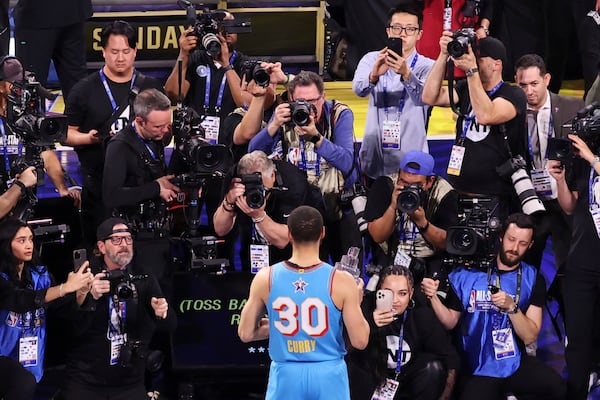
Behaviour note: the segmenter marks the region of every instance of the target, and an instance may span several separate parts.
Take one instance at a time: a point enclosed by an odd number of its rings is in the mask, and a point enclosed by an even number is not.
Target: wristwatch
[[[472,77],[475,73],[479,72],[479,69],[476,67],[469,69],[465,72],[467,77]]]
[[[225,73],[230,70],[233,70],[234,69],[233,65],[229,64],[228,66],[224,67],[222,67],[222,69]]]
[[[515,303],[514,307],[510,310],[507,311],[507,314],[515,314],[519,311],[519,307],[517,303]]]
[[[312,144],[317,144],[321,138],[321,134],[319,133],[316,134],[318,135],[313,136],[310,138],[310,142],[314,143]]]

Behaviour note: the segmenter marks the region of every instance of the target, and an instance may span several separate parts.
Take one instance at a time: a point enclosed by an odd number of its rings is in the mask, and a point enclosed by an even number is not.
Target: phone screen
[[[73,259],[74,271],[77,272],[81,266],[87,259],[87,253],[86,249],[77,249],[73,251]]]

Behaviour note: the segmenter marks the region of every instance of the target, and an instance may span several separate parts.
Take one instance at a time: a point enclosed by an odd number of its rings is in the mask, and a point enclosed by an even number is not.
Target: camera
[[[562,126],[565,127],[570,127],[573,133],[580,137],[594,154],[598,154],[600,151],[600,104],[598,101],[594,101],[577,112],[576,116],[572,120],[570,125]]]
[[[488,286],[488,290],[489,290],[491,294],[495,294],[499,292],[500,290],[500,288],[494,285],[490,284]]]
[[[358,183],[356,183],[347,188],[344,188],[340,194],[340,203],[343,209],[351,206],[355,215],[359,231],[363,233],[367,230],[368,224],[364,217],[364,212],[367,200],[367,193],[366,188]]]
[[[405,213],[410,214],[416,211],[420,207],[425,207],[428,197],[427,191],[419,184],[412,184],[404,187],[399,194],[397,200],[397,209]]]
[[[202,47],[210,56],[214,57],[221,54],[221,43],[217,35],[220,34],[224,35],[227,33],[246,33],[251,32],[251,22],[248,20],[225,20],[226,13],[221,11],[210,12],[206,11],[197,15],[193,24],[193,30],[190,34],[197,36]],[[189,3],[186,7],[188,11],[188,16],[195,13],[195,8],[193,4]]]
[[[452,41],[448,43],[447,48],[449,55],[455,58],[460,57],[468,52],[468,46],[470,43],[473,48],[475,44],[476,37],[474,29],[470,28],[464,28],[453,32],[453,37]]]
[[[564,161],[573,158],[573,147],[571,142],[569,139],[561,138],[557,138],[549,137],[547,145],[547,159],[552,160]]]
[[[120,347],[119,354],[119,365],[125,368],[130,368],[133,366],[132,361],[137,358],[145,361],[145,366],[146,370],[152,373],[158,372],[162,367],[164,359],[162,352],[155,350],[151,350],[139,340],[128,340]]]
[[[542,202],[537,195],[532,182],[526,171],[526,163],[522,156],[519,155],[508,160],[496,168],[497,172],[500,176],[505,178],[510,176],[514,188],[520,202],[522,211],[526,214],[531,215],[535,213],[545,211],[545,208]]]
[[[67,120],[66,116],[59,114],[45,112],[45,97],[40,93],[44,90],[39,83],[32,76],[21,82],[14,82],[10,93],[7,98],[6,121],[10,127],[23,141],[26,147],[39,146],[50,146],[57,142],[65,142],[67,135]]]
[[[244,74],[246,82],[251,82],[249,81],[254,80],[258,86],[265,88],[270,85],[270,77],[269,73],[265,68],[261,67],[262,61],[250,60],[246,60],[243,65]]]
[[[444,263],[458,263],[471,264],[483,267],[496,256],[499,242],[503,212],[500,208],[498,199],[494,197],[473,197],[459,196],[459,204],[458,225],[447,228],[446,249],[449,254],[457,257],[452,257]]]
[[[254,209],[258,209],[262,207],[265,201],[266,194],[266,190],[263,183],[260,171],[255,173],[243,175],[240,177],[242,182],[245,186],[245,193],[246,201],[249,207]]]
[[[175,149],[181,156],[187,165],[191,174],[185,175],[180,179],[180,183],[185,184],[207,177],[221,177],[225,175],[233,165],[233,156],[230,149],[226,146],[222,144],[212,144],[206,141],[205,137],[205,129],[201,126],[202,118],[191,107],[183,106],[174,110],[173,117],[173,128]]]
[[[33,167],[37,170],[44,169],[44,162],[39,154],[33,154],[28,156],[19,156],[12,160],[10,172],[11,172],[11,178],[13,178],[17,175],[20,174],[29,167]]]
[[[137,291],[134,282],[137,281],[147,279],[149,275],[132,275],[125,271],[120,269],[118,270],[109,270],[105,271],[105,275],[102,279],[110,281],[110,295],[115,296],[121,301],[132,299],[137,300]]]
[[[309,125],[310,121],[311,111],[316,114],[316,108],[310,103],[303,99],[299,99],[288,103],[290,108],[291,122],[298,126],[305,126]]]

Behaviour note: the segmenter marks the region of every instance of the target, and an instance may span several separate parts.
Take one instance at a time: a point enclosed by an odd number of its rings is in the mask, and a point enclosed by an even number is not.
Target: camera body
[[[243,175],[240,177],[242,182],[245,186],[245,195],[248,206],[254,209],[258,209],[262,207],[265,201],[266,193],[266,189],[263,184],[262,177],[260,172],[255,172],[255,173]]]
[[[316,113],[316,108],[310,103],[303,99],[297,99],[299,100],[289,102],[291,121],[291,123],[297,126],[306,126],[310,124],[310,120],[311,112]]]
[[[158,372],[162,367],[164,359],[162,352],[155,350],[150,350],[141,340],[128,340],[120,347],[119,358],[119,365],[125,368],[129,368],[133,367],[133,362],[136,358],[139,359],[144,360],[145,364],[146,370],[152,373]]]
[[[60,114],[50,113],[46,113],[44,105],[46,99],[41,93],[42,88],[39,82],[37,82],[31,77],[21,82],[14,82],[7,99],[6,118],[7,123],[23,141],[26,146],[50,146],[57,142],[65,142],[67,135],[67,117]]]
[[[503,217],[497,197],[471,197],[459,196],[459,204],[458,225],[447,229],[446,250],[452,256],[444,263],[449,264],[461,264],[478,266],[485,269],[490,261],[496,256],[498,248]]]
[[[243,65],[244,74],[246,82],[251,82],[249,81],[254,80],[257,85],[264,88],[268,87],[270,83],[270,77],[269,73],[265,68],[261,67],[262,61],[254,60],[246,60]]]
[[[11,168],[10,170],[11,174],[11,178],[13,178],[17,175],[20,174],[29,167],[33,167],[37,170],[43,170],[44,166],[43,160],[39,154],[34,153],[34,154],[27,156],[19,156],[14,159],[11,163]]]
[[[197,36],[201,46],[210,56],[214,57],[221,54],[221,43],[217,35],[220,34],[224,35],[228,33],[246,33],[251,32],[251,22],[248,20],[237,19],[233,20],[225,20],[226,13],[221,11],[205,12],[196,15],[196,19],[193,25],[193,30],[190,34]]]
[[[457,30],[453,32],[453,37],[452,41],[448,43],[447,48],[449,55],[455,58],[461,57],[463,55],[468,53],[468,46],[470,43],[473,49],[476,42],[476,35],[474,29],[470,28],[462,28],[464,29]]]
[[[137,300],[137,290],[134,282],[140,280],[147,279],[149,275],[132,275],[123,270],[106,270],[103,279],[110,281],[110,295],[115,296],[121,301],[125,301],[131,299]]]
[[[563,138],[559,138],[549,137],[547,147],[547,159],[552,160],[565,161],[573,158],[574,156],[573,148],[572,143],[569,139]]]
[[[600,103],[595,101],[578,111],[575,117],[571,122],[570,127],[573,133],[580,137],[594,154],[598,154],[600,151]]]
[[[425,207],[427,203],[428,199],[428,194],[426,190],[419,184],[411,184],[404,187],[399,194],[397,200],[397,209],[405,213],[410,214],[416,211],[420,207]]]
[[[526,170],[526,163],[522,156],[518,155],[508,160],[496,168],[498,174],[502,177],[510,177],[515,191],[518,196],[522,210],[526,214],[531,215],[535,213],[545,211],[545,207],[535,191],[533,184]]]

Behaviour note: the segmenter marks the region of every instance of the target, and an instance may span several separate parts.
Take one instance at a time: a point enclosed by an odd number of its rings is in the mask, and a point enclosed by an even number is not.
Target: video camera
[[[120,347],[119,358],[119,366],[126,368],[133,368],[132,360],[137,358],[145,361],[145,367],[148,372],[155,373],[159,371],[163,365],[164,357],[163,352],[156,350],[150,350],[141,340],[128,340]]]
[[[448,43],[447,48],[449,55],[455,58],[461,57],[463,55],[468,53],[468,47],[469,43],[474,49],[476,41],[476,36],[475,32],[473,28],[462,28],[464,29],[457,30],[453,32],[453,37],[452,41]]]
[[[309,102],[303,99],[299,99],[295,101],[288,102],[290,108],[291,116],[291,123],[292,123],[298,126],[305,126],[309,125],[310,121],[311,112],[316,113],[316,109],[314,105]]]
[[[417,210],[420,207],[425,207],[427,203],[428,199],[428,194],[426,190],[419,184],[415,183],[404,187],[399,194],[397,200],[397,209],[405,213],[410,214]]]
[[[600,102],[594,101],[577,112],[576,116],[568,123],[561,127],[568,129],[574,134],[580,137],[594,154],[600,153]],[[549,138],[548,143],[548,159],[563,161],[573,156],[573,148],[570,140],[561,138]]]
[[[214,11],[204,10],[201,14],[196,14],[195,5],[189,1],[183,0],[179,0],[178,3],[182,8],[186,9],[188,22],[193,26],[193,31],[190,33],[198,37],[201,47],[211,56],[218,56],[221,52],[221,43],[217,35],[221,34],[224,35],[228,33],[247,33],[251,32],[251,21],[240,19],[228,20],[224,19],[227,14],[223,11]]]
[[[269,86],[270,82],[270,77],[269,73],[265,68],[261,67],[262,61],[254,60],[246,60],[243,65],[244,75],[246,82],[251,82],[249,81],[254,80],[257,85],[264,88]]]
[[[254,209],[258,209],[262,207],[265,201],[267,191],[263,184],[262,177],[260,172],[255,172],[255,173],[243,175],[240,177],[242,182],[245,186],[245,193],[246,201],[249,207]]]
[[[451,256],[443,262],[452,266],[458,264],[471,265],[485,269],[497,254],[503,217],[498,198],[492,197],[471,197],[459,196],[459,204],[458,225],[447,228],[446,250]]]
[[[133,275],[123,270],[107,270],[104,277],[102,279],[110,281],[110,296],[116,296],[121,301],[129,300],[130,299],[137,300],[137,291],[134,282],[141,280],[147,279],[149,275]]]

